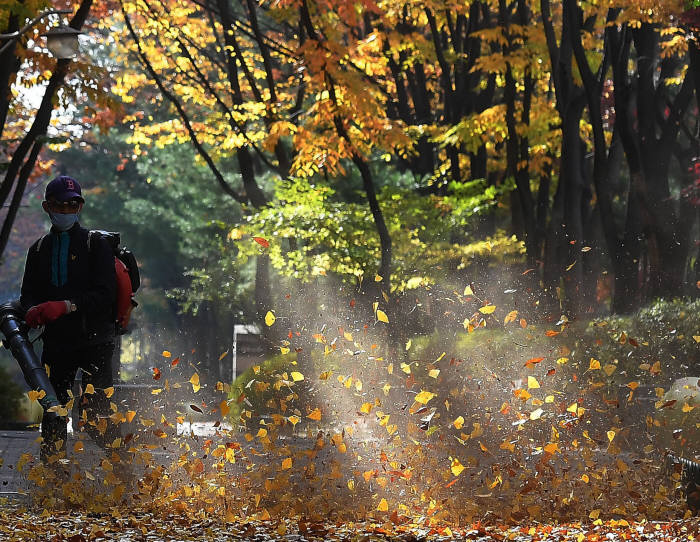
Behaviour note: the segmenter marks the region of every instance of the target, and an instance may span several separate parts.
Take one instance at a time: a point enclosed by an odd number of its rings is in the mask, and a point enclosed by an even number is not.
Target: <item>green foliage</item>
[[[306,375],[304,380],[295,382],[291,376],[292,371],[302,371],[296,363],[296,353],[287,353],[269,357],[258,366],[250,367],[236,378],[232,387],[230,404],[231,408],[229,416],[234,421],[245,415],[244,410],[263,416],[288,410],[289,415],[293,413],[300,417],[305,405],[310,401],[311,397],[308,390],[310,386],[308,378],[312,375]]]
[[[275,186],[274,203],[248,217],[245,225],[230,232],[242,259],[258,254],[261,247],[250,241],[250,237],[263,237],[271,243],[268,249],[272,264],[281,274],[306,281],[315,276],[332,273],[350,281],[374,280],[374,275],[370,276],[380,258],[378,235],[368,206],[359,198],[349,199],[346,187],[342,199],[338,189],[322,183],[309,184],[304,180],[291,178],[280,182]],[[405,175],[381,190],[379,200],[392,240],[394,283],[403,289],[411,280],[413,285],[443,281],[454,269],[462,269],[489,259],[496,265],[520,261],[524,250],[522,243],[502,232],[475,243],[471,242],[468,231],[473,228],[476,216],[489,211],[503,193],[504,187],[487,187],[482,179],[468,183],[450,183],[448,196],[418,194]],[[386,179],[392,172],[387,168],[384,175],[377,176]]]
[[[624,383],[637,379],[644,383],[667,386],[675,379],[686,376],[699,376],[700,356],[697,342],[694,337],[700,335],[700,300],[659,300],[641,309],[633,316],[613,316],[592,321],[588,326],[580,342],[592,356],[603,361],[616,361],[619,365],[620,380]],[[661,374],[657,376],[649,370],[658,361],[660,365]]]

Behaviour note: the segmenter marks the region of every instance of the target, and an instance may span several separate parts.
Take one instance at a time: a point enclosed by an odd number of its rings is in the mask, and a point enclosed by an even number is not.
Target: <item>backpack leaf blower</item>
[[[34,351],[32,344],[27,335],[28,329],[23,319],[25,312],[18,301],[0,305],[0,330],[5,338],[3,342],[4,346],[9,349],[21,368],[25,379],[31,389],[44,392],[38,400],[45,412],[50,415],[59,416],[55,411],[61,406],[47,373],[44,367]],[[53,411],[48,411],[54,407]]]

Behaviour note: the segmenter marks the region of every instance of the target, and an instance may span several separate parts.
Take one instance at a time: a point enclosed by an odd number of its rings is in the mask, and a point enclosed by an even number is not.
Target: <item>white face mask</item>
[[[65,214],[49,212],[51,222],[56,229],[60,231],[68,231],[78,220],[78,213],[69,214]]]

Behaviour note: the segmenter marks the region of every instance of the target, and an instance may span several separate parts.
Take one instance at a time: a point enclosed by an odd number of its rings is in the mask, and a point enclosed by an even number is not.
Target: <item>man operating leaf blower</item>
[[[65,406],[78,369],[82,369],[83,390],[92,384],[96,391],[77,399],[87,411],[87,423],[83,426],[97,444],[106,449],[119,437],[119,428],[109,420],[109,400],[104,390],[113,387],[112,358],[115,347],[117,290],[114,251],[108,240],[102,236],[94,236],[77,222],[84,203],[79,182],[68,176],[58,176],[47,185],[42,206],[52,224],[50,231],[31,246],[27,255],[20,301],[26,312],[24,319],[30,328],[45,326],[42,334],[43,348],[41,362],[48,367],[48,376],[59,402]],[[42,417],[41,459],[48,464],[65,455],[67,432],[67,417],[57,416],[48,409]]]

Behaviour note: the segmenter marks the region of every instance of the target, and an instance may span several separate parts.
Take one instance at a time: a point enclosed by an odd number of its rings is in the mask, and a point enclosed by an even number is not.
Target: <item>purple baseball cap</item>
[[[77,199],[84,202],[81,192],[80,184],[73,178],[65,175],[61,175],[49,182],[45,190],[45,199],[49,199],[50,197],[63,202],[73,199]]]

